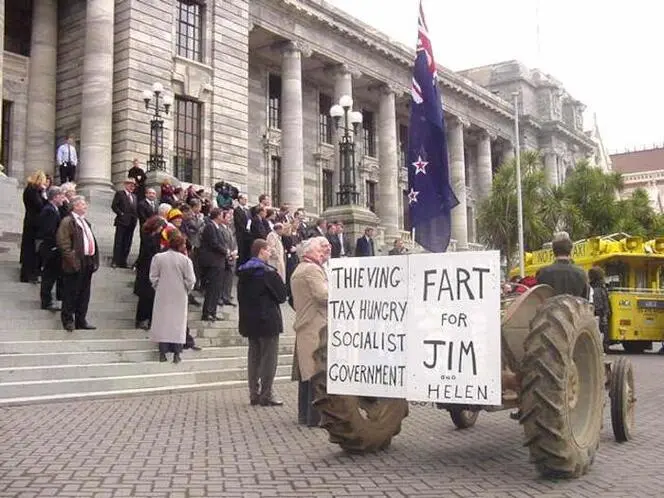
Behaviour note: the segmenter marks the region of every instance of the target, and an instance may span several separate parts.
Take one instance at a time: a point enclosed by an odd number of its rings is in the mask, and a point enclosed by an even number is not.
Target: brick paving
[[[244,389],[237,388],[184,394],[13,407],[0,409],[0,497],[164,497],[177,498],[200,497],[373,497],[629,497],[664,496],[659,477],[664,454],[661,436],[664,431],[664,388],[661,384],[664,356],[632,356],[637,378],[638,430],[633,442],[621,445],[614,442],[606,409],[601,450],[589,475],[575,481],[550,481],[539,479],[521,443],[522,433],[518,424],[508,418],[508,412],[482,413],[475,428],[464,431],[455,430],[446,412],[416,405],[389,450],[376,455],[348,456],[328,442],[324,430],[301,428],[295,422],[296,390],[292,383],[277,386],[287,405],[279,408],[249,407]]]

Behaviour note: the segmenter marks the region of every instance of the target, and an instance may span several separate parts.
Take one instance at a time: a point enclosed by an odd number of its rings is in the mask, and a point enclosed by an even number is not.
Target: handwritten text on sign
[[[501,403],[500,360],[499,256],[497,252],[465,252],[459,253],[336,259],[330,262],[328,316],[328,392],[338,394],[405,398],[415,401],[431,401],[456,404],[496,405]]]
[[[344,258],[331,260],[329,271],[328,330],[328,392],[338,394],[363,395],[404,398],[406,377],[405,366],[406,328],[408,281],[408,259],[404,256],[385,256],[368,258]]]
[[[500,265],[498,251],[483,252],[465,252],[438,254],[423,254],[411,257],[409,264],[409,306],[407,350],[407,399],[415,401],[428,401],[457,404],[500,405],[501,401],[500,288]]]

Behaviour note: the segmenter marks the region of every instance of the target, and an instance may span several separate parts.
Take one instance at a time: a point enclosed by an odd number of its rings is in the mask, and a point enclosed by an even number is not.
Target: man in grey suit
[[[220,229],[222,237],[222,243],[226,250],[226,263],[222,278],[222,283],[221,301],[224,305],[235,306],[232,300],[233,277],[235,270],[236,261],[238,258],[238,247],[236,239],[232,229],[234,221],[234,213],[231,207],[224,210]]]

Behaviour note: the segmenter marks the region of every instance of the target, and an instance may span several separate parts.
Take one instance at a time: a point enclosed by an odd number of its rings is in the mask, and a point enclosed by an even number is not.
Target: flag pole
[[[519,101],[518,103],[519,92],[512,92],[514,104],[514,115],[515,149],[516,171],[517,199],[518,233],[519,265],[521,279],[525,276],[524,240],[523,211],[522,190],[520,152],[519,114]]]

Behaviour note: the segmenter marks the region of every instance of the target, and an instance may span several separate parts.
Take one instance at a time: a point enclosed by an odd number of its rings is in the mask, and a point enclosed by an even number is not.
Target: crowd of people
[[[259,195],[257,204],[251,206],[247,196],[222,181],[216,185],[217,197],[191,186],[185,189],[164,181],[158,190],[146,186],[146,174],[135,160],[109,206],[116,217],[111,267],[135,270],[134,292],[137,297],[135,326],[150,332],[150,337],[158,346],[160,361],[168,361],[167,354],[173,354],[173,363],[180,363],[183,348],[199,350],[187,327],[189,306],[201,307],[200,319],[209,322],[224,320],[223,307],[239,307],[239,331],[249,342],[248,366],[250,404],[276,406],[283,404],[272,392],[272,383],[276,373],[279,335],[284,331],[280,305],[287,301],[296,308],[297,292],[292,292],[291,283],[297,268],[307,269],[315,261],[322,263],[328,258],[377,255],[373,228],[368,227],[353,245],[345,232],[343,222],[320,220],[310,223],[303,208],[294,209],[288,205],[272,208],[270,196]],[[100,255],[92,227],[86,219],[87,201],[76,192],[76,184],[71,181],[55,186],[44,172],[37,172],[29,178],[23,194],[25,214],[21,255],[21,281],[39,283],[42,309],[60,313],[64,330],[94,330],[87,317],[92,277],[99,266]],[[69,172],[76,158],[67,142],[58,153],[63,169]],[[140,249],[135,262],[129,260],[137,227],[140,240]],[[306,394],[309,370],[296,368],[294,378],[302,379]],[[405,250],[400,240],[389,254],[400,254]]]

